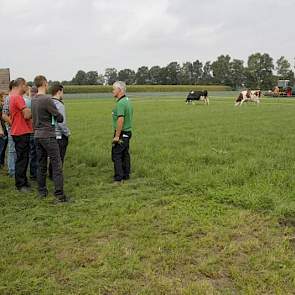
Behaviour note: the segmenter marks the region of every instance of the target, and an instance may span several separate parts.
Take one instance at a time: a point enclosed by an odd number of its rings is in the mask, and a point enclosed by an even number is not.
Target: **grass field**
[[[211,97],[210,105],[185,105],[183,97],[166,96],[161,98],[136,95],[133,100],[135,112],[134,133],[131,145],[133,169],[132,179],[120,187],[113,186],[110,153],[112,135],[111,120],[112,98],[70,100],[66,102],[69,125],[73,131],[65,166],[65,191],[74,199],[73,203],[62,205],[52,205],[53,196],[44,201],[38,200],[35,194],[21,195],[13,191],[13,181],[5,177],[2,170],[0,181],[0,294],[212,294],[295,294],[295,126],[294,122],[295,100],[263,99],[261,105],[243,105],[240,109],[233,106],[233,94],[227,93]]]

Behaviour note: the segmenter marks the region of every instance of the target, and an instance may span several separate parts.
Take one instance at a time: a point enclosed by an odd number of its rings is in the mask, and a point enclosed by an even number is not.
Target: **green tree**
[[[208,61],[204,64],[203,68],[202,79],[201,78],[202,83],[207,84],[211,84],[213,79],[212,74],[211,65],[210,61]]]
[[[230,64],[231,77],[230,78],[232,87],[237,90],[238,89],[244,85],[246,81],[246,77],[244,65],[244,60],[234,59]]]
[[[192,84],[196,85],[197,84],[201,81],[203,73],[203,65],[201,61],[197,60],[193,62],[193,71]]]
[[[167,67],[162,67],[161,69],[160,67],[159,80],[159,84],[166,85],[168,85],[170,82],[168,78],[168,72]]]
[[[215,82],[221,84],[227,85],[231,85],[231,57],[228,55],[222,55],[218,57],[217,60],[212,63],[211,67],[213,75],[214,81]]]
[[[104,78],[105,76],[105,80],[108,85],[114,85],[112,84],[118,80],[118,74],[116,69],[114,68],[107,68],[105,71]]]
[[[137,85],[142,85],[149,84],[150,80],[149,75],[149,70],[147,66],[143,66],[139,68],[138,68],[135,79]]]
[[[294,81],[294,73],[291,68],[291,65],[287,59],[283,56],[282,56],[277,60],[276,65],[277,65],[276,67],[277,73],[279,78],[285,80],[290,80],[293,85]]]
[[[72,80],[72,84],[77,85],[86,85],[87,83],[87,75],[85,71],[81,70],[80,69]]]
[[[191,85],[193,82],[193,64],[190,62],[184,62],[182,66],[180,72],[180,84],[185,85]]]
[[[159,66],[154,66],[150,68],[149,73],[150,83],[154,85],[162,84],[161,83],[161,67]]]
[[[104,75],[100,74],[99,74],[97,78],[97,84],[100,85],[104,85],[105,83],[105,79]]]
[[[274,83],[273,69],[274,69],[273,59],[271,58],[269,54],[265,53],[264,54],[258,53],[256,53],[249,56],[248,61],[248,66],[246,70],[247,84],[246,82],[247,87],[254,89],[255,88],[267,89],[271,89],[273,87]]]
[[[172,85],[176,85],[180,84],[180,78],[181,70],[180,66],[178,62],[172,62],[168,64],[166,68],[167,74],[167,84]]]
[[[282,56],[277,60],[276,64],[277,64],[276,68],[278,76],[283,79],[286,79],[288,75],[291,70],[291,65],[287,59],[283,56]]]
[[[124,81],[126,84],[131,85],[135,83],[135,75],[136,77],[135,71],[134,71],[130,69],[122,69],[124,70],[120,70],[118,74],[118,78],[120,81]]]
[[[98,72],[96,71],[90,71],[86,73],[86,79],[87,85],[97,85],[98,83],[97,84],[98,76]]]

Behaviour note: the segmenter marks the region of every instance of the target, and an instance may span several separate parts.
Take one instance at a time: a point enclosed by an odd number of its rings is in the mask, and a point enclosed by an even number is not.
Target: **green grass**
[[[112,135],[111,120],[112,98],[98,99],[68,100],[66,104],[72,135],[65,165],[65,189],[76,202],[57,206],[52,204],[53,196],[42,202],[32,193],[24,197],[13,191],[13,180],[6,178],[2,170],[0,181],[0,294],[190,294],[294,294],[295,286],[295,227],[295,152],[294,118],[295,100],[264,99],[260,106],[244,105],[240,108],[233,107],[233,98],[229,94],[211,98],[211,105],[185,105],[183,98],[160,99],[136,96],[133,101],[135,111],[134,134],[131,144],[133,170],[132,179],[121,187],[113,187],[112,182],[112,164],[110,160],[110,152]]]

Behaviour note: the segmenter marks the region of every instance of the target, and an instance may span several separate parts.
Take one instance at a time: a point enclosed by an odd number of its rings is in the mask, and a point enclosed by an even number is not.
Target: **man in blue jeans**
[[[4,134],[1,139],[1,147],[2,145],[4,146],[0,148],[0,168],[4,167],[5,163],[5,157],[8,140],[7,137],[7,131],[6,129],[5,122],[2,118],[2,112],[4,100],[5,93],[3,92],[1,92],[0,95],[0,118],[2,130]]]
[[[8,139],[8,148],[7,161],[8,171],[9,177],[10,177],[14,178],[15,174],[15,166],[16,156],[15,145],[13,139],[11,135],[11,121],[9,108],[10,98],[11,91],[15,88],[14,84],[14,80],[12,80],[9,85],[9,95],[5,97],[4,102],[2,113],[2,117],[6,124],[6,127]]]
[[[0,127],[1,125],[0,134],[0,167],[3,167],[4,165],[5,153],[7,145],[7,132],[5,124],[5,122],[2,118],[3,101],[5,93],[0,93]]]
[[[7,137],[6,136],[5,127],[2,119],[0,119],[0,155],[1,155],[5,148],[6,140]],[[1,110],[1,106],[0,109]],[[0,113],[1,115],[1,112]]]

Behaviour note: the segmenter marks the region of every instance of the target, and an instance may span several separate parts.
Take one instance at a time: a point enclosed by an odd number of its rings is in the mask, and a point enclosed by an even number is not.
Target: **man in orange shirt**
[[[30,143],[30,135],[33,131],[32,126],[31,115],[31,111],[26,105],[25,101],[23,97],[27,89],[27,85],[26,81],[22,78],[17,78],[14,83],[15,87],[10,97],[10,103],[9,105],[11,117],[11,134],[13,138],[15,145],[16,154],[17,156],[15,164],[15,181],[16,189],[21,192],[25,193],[30,191],[30,186],[26,175],[29,161]]]

